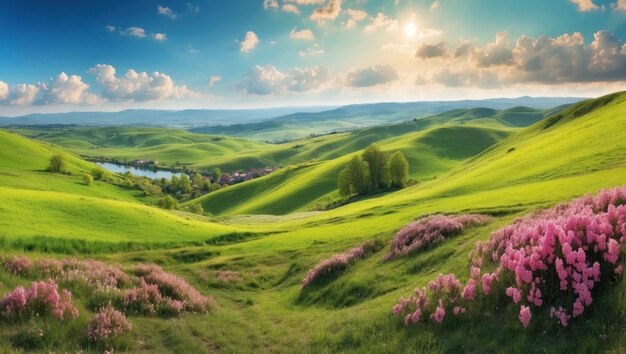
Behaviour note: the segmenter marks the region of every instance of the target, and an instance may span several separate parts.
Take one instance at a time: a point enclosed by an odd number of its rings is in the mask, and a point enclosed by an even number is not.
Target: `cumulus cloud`
[[[290,37],[291,39],[300,40],[314,40],[315,38],[314,34],[313,33],[310,29],[305,29],[298,31],[294,29],[292,29],[290,33]]]
[[[484,48],[475,48],[471,54],[472,59],[481,67],[487,67],[510,64],[514,55],[509,47],[508,49],[508,32],[497,32],[495,42],[490,43]]]
[[[328,3],[324,6],[319,7],[314,10],[309,19],[316,21],[322,25],[326,20],[332,20],[336,19],[339,14],[341,10],[342,0],[328,0]]]
[[[601,8],[592,1],[594,0],[568,0],[572,3],[576,5],[579,11],[584,12],[592,11],[600,9]]]
[[[292,4],[284,4],[282,7],[282,11],[285,12],[297,14],[300,14],[301,12],[298,8],[298,7]]]
[[[368,13],[362,10],[347,9],[346,12],[346,13],[352,20],[356,21],[360,21],[366,18]]]
[[[612,5],[613,9],[621,11],[626,11],[626,0],[619,0],[614,4]]]
[[[318,44],[314,44],[313,46],[308,48],[304,50],[299,51],[299,56],[301,57],[312,56],[316,56],[325,54],[324,50],[320,48]]]
[[[322,89],[331,79],[331,75],[328,69],[322,66],[317,66],[306,68],[294,68],[290,72],[286,73],[280,71],[271,65],[260,66],[256,64],[249,72],[241,86],[247,93],[259,95],[271,95],[284,94],[290,92],[307,92]]]
[[[105,29],[109,32],[115,32],[116,28],[116,26],[108,25],[104,27],[106,28]]]
[[[317,5],[322,4],[327,0],[284,0],[284,2],[289,3],[289,2],[298,4],[299,5]]]
[[[447,56],[446,47],[445,49],[445,44],[442,40],[441,42],[432,45],[427,43],[423,43],[419,45],[416,51],[415,56],[419,58],[425,59],[438,58]]]
[[[120,34],[127,36],[137,37],[138,38],[142,38],[146,37],[146,33],[144,29],[139,27],[130,27],[120,31]]]
[[[399,77],[395,69],[388,65],[374,65],[368,67],[356,69],[348,73],[345,78],[345,81],[348,86],[357,87],[368,87],[390,83],[399,79]]]
[[[162,100],[178,98],[187,98],[199,96],[184,85],[180,86],[175,85],[170,76],[159,72],[154,72],[150,74],[143,72],[137,72],[132,69],[128,70],[123,77],[116,76],[116,70],[113,66],[104,64],[99,64],[89,69],[90,73],[96,75],[96,80],[104,89],[102,96],[107,99],[111,100],[120,101],[131,100],[135,101]]]
[[[98,102],[97,96],[88,92],[89,86],[83,82],[81,77],[76,75],[70,75],[62,72],[58,75],[45,82],[40,82],[36,84],[18,84],[10,88],[7,83],[0,81],[0,103],[6,105],[30,105],[34,104],[38,105],[55,104],[92,104]]]
[[[364,27],[364,32],[372,32],[382,28],[383,29],[388,32],[393,32],[399,30],[399,25],[397,19],[392,19],[388,17],[384,14],[379,12],[376,17],[372,18],[370,24]]]
[[[516,84],[557,84],[626,81],[626,44],[610,32],[603,30],[595,33],[592,41],[587,46],[582,33],[565,34],[555,37],[542,36],[535,38],[524,35],[518,38],[513,46],[508,45],[508,36],[504,33],[499,33],[496,37],[496,41],[481,47],[465,43],[461,44],[443,68],[436,68],[425,75],[433,81],[449,86],[470,86],[493,87]]]
[[[270,9],[277,9],[279,6],[277,0],[264,0],[263,5],[265,10]]]
[[[164,33],[154,33],[153,35],[152,33],[152,38],[157,41],[166,41],[167,39],[167,35]]]
[[[430,11],[434,11],[440,8],[440,2],[441,1],[437,0],[433,2],[430,7]]]
[[[177,17],[177,14],[173,12],[173,11],[171,8],[158,5],[157,9],[157,13],[160,15],[161,15],[174,19]]]
[[[240,52],[245,52],[243,53],[249,52],[255,48],[258,44],[260,40],[259,39],[257,35],[253,32],[252,31],[248,31],[243,41],[241,41],[240,48]]]

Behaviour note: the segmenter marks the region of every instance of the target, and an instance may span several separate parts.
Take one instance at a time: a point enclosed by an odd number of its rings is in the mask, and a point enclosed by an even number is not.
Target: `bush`
[[[366,256],[370,252],[374,251],[376,247],[376,243],[368,241],[357,247],[350,249],[343,253],[333,255],[330,258],[321,260],[310,270],[305,278],[302,282],[301,287],[303,289],[315,282],[328,276],[344,270],[348,268],[357,260]]]
[[[87,335],[88,339],[93,342],[99,342],[104,344],[108,344],[115,338],[132,330],[132,325],[121,312],[117,311],[110,303],[107,306],[100,309],[92,320],[88,323]]]
[[[442,242],[445,238],[460,234],[469,226],[473,226],[484,225],[490,221],[492,217],[481,215],[471,214],[452,216],[437,214],[416,220],[416,221],[403,227],[395,236],[391,243],[390,250],[384,259],[389,260],[397,257],[404,256],[416,251],[427,248],[435,244]]]
[[[97,165],[97,166],[94,167],[91,172],[92,176],[97,180],[101,180],[102,179],[106,176],[107,172],[103,167]]]
[[[52,156],[51,156],[47,170],[51,172],[64,174],[68,172],[67,168],[67,164],[65,156],[62,154],[56,154]]]
[[[93,182],[93,178],[94,179],[92,175],[88,173],[83,173],[82,177],[85,184],[89,186]]]
[[[18,320],[23,320],[30,317],[48,314],[60,320],[72,320],[78,317],[78,311],[72,300],[72,294],[66,290],[59,292],[58,285],[52,280],[32,282],[29,288],[19,286],[10,293],[5,296],[0,302],[0,312],[3,317]]]
[[[473,308],[490,307],[489,297],[506,296],[519,308],[519,320],[524,328],[530,325],[534,311],[541,311],[562,326],[567,326],[569,321],[582,315],[593,302],[594,293],[603,286],[607,286],[622,274],[624,265],[619,262],[621,255],[621,245],[626,244],[626,186],[603,191],[594,197],[589,195],[538,213],[532,213],[493,233],[487,243],[478,243],[471,257],[471,278],[464,287],[451,275],[441,276],[435,281],[430,282],[428,289],[416,289],[414,297],[402,298],[393,309],[393,314],[404,315],[405,323],[416,322],[428,316],[436,322],[441,322],[446,313],[462,314],[468,306],[475,303]],[[485,262],[493,263],[494,271],[481,274],[481,267],[486,266]]]

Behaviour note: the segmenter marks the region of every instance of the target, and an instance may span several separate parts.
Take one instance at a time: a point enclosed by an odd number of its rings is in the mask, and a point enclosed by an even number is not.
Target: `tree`
[[[199,173],[195,173],[194,177],[193,178],[193,182],[194,188],[196,188],[198,190],[202,190],[203,186],[203,178]]]
[[[85,184],[89,186],[93,182],[93,178],[94,179],[92,175],[88,173],[83,173],[82,177]]]
[[[48,171],[58,173],[66,173],[67,171],[66,159],[64,155],[60,154],[55,154],[50,158],[50,162],[48,167]]]
[[[168,210],[174,209],[178,207],[178,201],[171,196],[170,195],[166,195],[166,196],[160,199],[157,203],[158,206],[165,209],[170,209]]]
[[[409,168],[408,162],[400,151],[397,151],[391,156],[389,164],[389,169],[391,178],[391,182],[394,187],[400,188],[404,186],[408,178],[408,174]]]
[[[186,174],[182,174],[179,181],[179,186],[181,190],[182,188],[182,193],[186,194],[191,192],[192,188],[191,183],[189,178]]]
[[[377,144],[373,144],[364,150],[362,159],[369,164],[370,177],[371,181],[372,189],[376,190],[380,188],[386,188],[389,184],[389,178],[388,157],[386,153],[382,152]]]
[[[179,180],[178,176],[174,174],[173,176],[172,174],[170,185],[170,192],[172,193],[176,193],[179,189]]]
[[[219,182],[221,178],[222,173],[220,169],[217,167],[212,170],[212,175],[216,182]]]
[[[358,156],[354,156],[349,162],[345,169],[341,171],[338,184],[341,196],[348,197],[354,194],[363,195],[369,193],[371,186],[368,163],[362,160],[362,158]]]

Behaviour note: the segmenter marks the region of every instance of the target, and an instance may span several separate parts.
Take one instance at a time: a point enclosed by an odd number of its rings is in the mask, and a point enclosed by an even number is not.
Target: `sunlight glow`
[[[415,23],[413,22],[409,22],[405,25],[404,29],[404,32],[406,37],[411,38],[415,37],[417,33],[417,27]]]

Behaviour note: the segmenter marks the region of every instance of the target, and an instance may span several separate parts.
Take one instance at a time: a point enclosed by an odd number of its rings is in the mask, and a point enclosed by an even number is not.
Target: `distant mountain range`
[[[504,98],[481,100],[441,101],[431,101],[396,103],[357,104],[338,107],[327,106],[309,107],[294,107],[263,109],[229,110],[182,110],[178,111],[164,110],[126,110],[118,112],[72,112],[66,113],[32,114],[16,117],[0,117],[0,126],[15,125],[75,124],[84,125],[131,125],[174,126],[187,128],[203,126],[231,126],[236,124],[257,123],[267,121],[278,123],[293,123],[335,121],[338,129],[344,129],[354,125],[355,127],[395,122],[440,113],[454,109],[482,107],[496,109],[505,109],[517,106],[524,106],[543,109],[572,103],[582,100],[582,98],[567,97],[521,97],[519,98]]]

